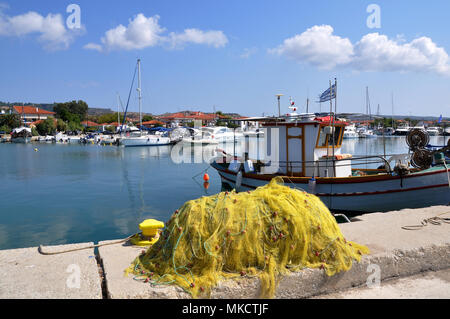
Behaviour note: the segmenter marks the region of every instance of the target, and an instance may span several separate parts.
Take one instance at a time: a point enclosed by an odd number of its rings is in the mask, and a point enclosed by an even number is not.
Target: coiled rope
[[[432,225],[439,226],[443,224],[450,224],[450,218],[445,218],[439,217],[448,214],[450,214],[450,211],[446,212],[438,215],[437,216],[425,219],[421,222],[421,225],[405,226],[402,227],[402,229],[407,230],[418,230],[423,228],[430,224]]]

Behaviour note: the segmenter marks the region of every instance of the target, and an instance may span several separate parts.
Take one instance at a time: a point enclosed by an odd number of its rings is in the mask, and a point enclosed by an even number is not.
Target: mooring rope
[[[41,245],[39,246],[38,251],[40,254],[45,255],[56,255],[66,253],[83,250],[99,247],[110,245],[119,244],[125,242],[129,240],[134,236],[138,234],[134,234],[124,239],[113,242],[100,244],[88,246],[87,247],[79,248],[72,249],[55,252],[44,252],[43,250],[43,246]]]
[[[443,224],[450,224],[450,218],[443,218],[439,216],[450,214],[450,211],[447,212],[443,213],[430,218],[424,219],[421,223],[421,225],[403,226],[402,229],[407,230],[418,230],[430,224],[432,225],[439,226]]]

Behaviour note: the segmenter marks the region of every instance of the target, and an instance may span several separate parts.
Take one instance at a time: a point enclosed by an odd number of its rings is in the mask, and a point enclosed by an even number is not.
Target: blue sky
[[[233,0],[197,1],[16,1],[0,0],[0,100],[48,103],[82,99],[92,107],[116,108],[116,91],[126,100],[137,57],[142,58],[143,111],[157,114],[190,109],[209,112],[213,109],[250,115],[274,114],[278,111],[274,94],[285,93],[282,103],[283,112],[288,112],[288,100],[291,95],[303,111],[307,96],[314,101],[335,76],[338,80],[338,112],[365,112],[365,87],[369,87],[372,113],[376,112],[379,103],[382,114],[391,114],[391,94],[394,94],[395,114],[416,115],[450,116],[450,61],[447,55],[450,51],[449,23],[450,1],[323,1],[237,1]],[[67,27],[67,6],[72,3],[79,5],[82,28],[74,31]],[[380,7],[381,28],[369,28],[366,22],[370,14],[365,10],[372,2]],[[137,98],[134,92],[129,109],[137,111]],[[319,104],[311,103],[310,111],[319,111]],[[322,104],[322,112],[330,106]]]

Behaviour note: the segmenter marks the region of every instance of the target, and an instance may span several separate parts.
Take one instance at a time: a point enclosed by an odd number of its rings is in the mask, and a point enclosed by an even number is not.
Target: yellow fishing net
[[[207,297],[220,280],[239,277],[259,277],[261,281],[262,293],[263,298],[273,297],[275,293],[277,276],[306,268],[322,268],[329,276],[351,269],[353,260],[360,261],[362,254],[370,253],[368,248],[345,240],[335,219],[318,197],[283,185],[282,178],[276,178],[268,184],[253,191],[243,193],[227,192],[186,202],[180,210],[175,212],[167,223],[158,242],[135,260],[126,273],[134,273],[136,279],[154,285],[176,284],[195,297]]]

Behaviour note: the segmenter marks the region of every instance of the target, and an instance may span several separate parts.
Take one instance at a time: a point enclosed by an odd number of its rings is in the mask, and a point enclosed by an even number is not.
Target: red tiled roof
[[[150,120],[152,121],[143,122],[142,125],[156,125],[158,124],[163,125],[164,123],[160,121],[154,120]]]
[[[169,115],[159,117],[160,119],[167,120],[182,119],[203,120],[226,119],[227,117],[222,115],[207,113],[207,114],[200,112],[191,112],[187,114],[179,112],[178,113],[174,113]]]
[[[90,121],[85,121],[81,122],[82,125],[91,126],[102,126],[96,123],[91,121]]]
[[[22,114],[44,115],[53,115],[56,113],[45,110],[39,108],[34,106],[13,106],[13,108],[17,113]]]
[[[45,121],[43,120],[40,120],[33,122],[29,124],[30,128],[32,126],[36,126],[36,125],[41,123]],[[57,124],[57,119],[53,118],[53,121],[56,127]]]

